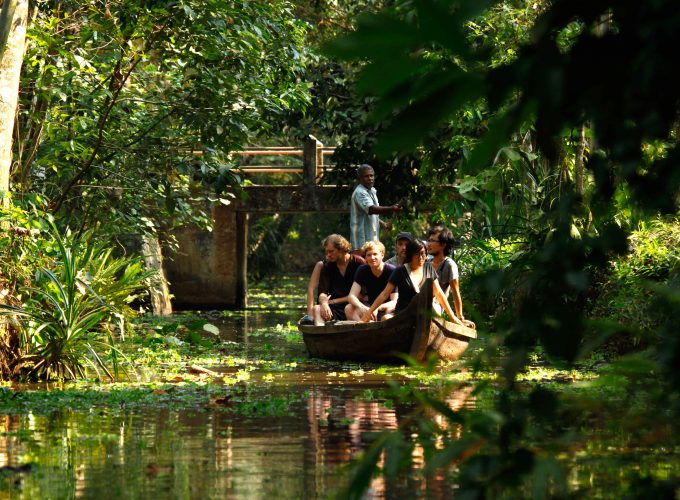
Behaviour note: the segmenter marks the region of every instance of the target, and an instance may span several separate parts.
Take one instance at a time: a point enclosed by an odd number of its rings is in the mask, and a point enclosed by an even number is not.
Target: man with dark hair
[[[442,289],[448,298],[449,290],[452,290],[454,309],[457,317],[467,325],[475,325],[464,318],[462,300],[459,284],[459,276],[458,267],[454,260],[449,256],[452,252],[455,241],[452,233],[448,228],[438,225],[429,229],[427,243],[428,253],[431,257],[430,261],[437,273]]]
[[[409,242],[415,240],[412,234],[408,232],[401,232],[396,235],[395,241],[395,255],[386,261],[385,263],[394,265],[396,267],[404,264],[405,260],[405,256],[406,248]]]
[[[365,260],[357,255],[352,255],[350,243],[343,237],[334,233],[322,241],[326,257],[320,272],[318,288],[318,305],[314,306],[314,324],[318,326],[324,325],[326,321],[346,319],[344,308],[348,300],[348,296],[353,283],[356,271],[360,265],[365,264]],[[333,299],[333,304],[329,302]]]
[[[382,207],[378,203],[377,192],[374,187],[375,175],[374,169],[369,164],[362,164],[357,171],[358,183],[352,195],[350,202],[350,239],[353,250],[359,250],[365,242],[379,239],[380,226],[385,224],[379,219],[379,215],[397,213],[402,210],[398,204]]]

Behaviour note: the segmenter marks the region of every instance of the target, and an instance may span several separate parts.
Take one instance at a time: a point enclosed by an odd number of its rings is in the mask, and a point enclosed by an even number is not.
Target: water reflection
[[[385,377],[345,371],[343,378],[331,376],[324,367],[310,362],[284,374],[262,389],[264,372],[255,372],[250,381],[270,399],[287,398],[289,405],[286,412],[272,416],[234,414],[225,404],[180,411],[166,408],[93,408],[88,411],[63,410],[44,415],[32,413],[0,416],[0,497],[25,498],[105,498],[118,497],[153,498],[259,498],[273,496],[284,498],[323,498],[343,484],[337,470],[368,445],[367,435],[383,429],[396,429],[410,414],[411,408],[387,405],[382,397],[365,397],[385,389]],[[220,324],[222,339],[254,347],[273,342],[271,338],[253,334],[258,328],[287,322],[291,315],[250,315]],[[371,484],[370,497],[414,496],[419,492],[430,497],[445,496],[449,488],[443,476],[421,484],[411,477],[390,491],[379,478]],[[302,353],[301,346],[279,342],[274,350],[288,349],[292,356]],[[470,400],[462,396],[453,396],[452,407]],[[24,464],[32,464],[29,470],[19,470]],[[344,367],[337,365],[333,370],[342,371]]]
[[[144,497],[159,496],[181,498],[249,498],[275,495],[291,498],[324,496],[340,484],[336,472],[339,465],[346,463],[367,444],[364,438],[367,432],[397,427],[401,417],[398,411],[379,402],[354,399],[367,387],[329,387],[290,388],[307,391],[310,395],[293,410],[294,416],[267,418],[236,418],[220,410],[194,411],[175,411],[160,409],[117,411],[110,409],[86,412],[64,411],[49,415],[5,415],[0,418],[0,468],[17,467],[30,462],[34,464],[32,471],[9,474],[2,489],[18,498],[111,497]],[[372,484],[373,495],[380,497],[386,492],[380,479]]]

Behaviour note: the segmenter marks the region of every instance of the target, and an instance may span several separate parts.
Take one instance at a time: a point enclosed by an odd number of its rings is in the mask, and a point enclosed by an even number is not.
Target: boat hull
[[[405,354],[421,363],[434,353],[441,359],[452,360],[458,359],[466,349],[471,339],[476,337],[475,330],[451,323],[433,315],[432,306],[432,283],[425,283],[422,291],[402,313],[386,321],[366,323],[340,322],[323,326],[303,325],[298,326],[310,356],[325,359],[361,361],[384,363],[403,363]]]

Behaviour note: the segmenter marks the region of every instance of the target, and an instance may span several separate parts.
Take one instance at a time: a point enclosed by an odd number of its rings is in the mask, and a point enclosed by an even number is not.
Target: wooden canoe
[[[398,354],[407,354],[419,362],[424,362],[433,351],[443,360],[455,360],[464,352],[472,338],[476,338],[476,330],[446,321],[434,315],[432,305],[433,296],[431,280],[428,280],[421,291],[412,301],[406,309],[396,316],[384,321],[366,323],[338,322],[324,326],[298,325],[307,349],[310,356],[325,359],[367,361],[382,363],[405,362]]]

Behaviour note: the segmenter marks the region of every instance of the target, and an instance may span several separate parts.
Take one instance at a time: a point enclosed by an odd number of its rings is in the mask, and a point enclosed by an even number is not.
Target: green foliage
[[[626,256],[613,262],[613,277],[618,281],[639,283],[642,279],[661,281],[668,279],[673,273],[678,271],[678,266],[680,262],[680,219],[675,217],[665,220],[656,218],[643,222],[639,230],[632,232],[629,237],[630,251]]]
[[[113,378],[118,375],[120,354],[115,345],[116,335],[124,339],[129,305],[146,285],[151,273],[143,270],[140,259],[114,258],[111,251],[102,244],[74,236],[68,231],[62,236],[52,223],[46,241],[36,240],[32,247],[44,254],[43,266],[35,273],[33,286],[19,286],[16,295],[20,305],[1,304],[2,314],[13,315],[19,319],[19,346],[21,357],[17,366],[29,376],[44,379],[57,379],[86,377],[88,366]]]
[[[257,279],[268,274],[274,273],[283,269],[286,261],[281,250],[282,245],[288,234],[293,222],[293,215],[284,215],[277,214],[270,216],[264,216],[260,217],[252,224],[252,228],[250,232],[251,243],[249,251],[249,273]]]
[[[313,214],[272,215],[251,216],[249,230],[249,244],[248,269],[250,277],[256,280],[272,276],[278,277],[281,273],[292,274],[303,273],[307,279],[314,264],[324,258],[321,242],[327,235],[339,232],[344,233],[349,226],[348,216],[344,214],[327,214],[323,217]],[[288,285],[277,279],[275,286],[279,287]]]
[[[631,233],[629,240],[629,253],[614,260],[601,281],[597,286],[592,312],[594,317],[610,320],[625,327],[632,334],[633,346],[642,342],[646,345],[658,340],[657,330],[669,319],[667,312],[654,301],[657,290],[653,283],[670,285],[673,280],[677,280],[680,272],[680,224],[677,218],[668,219],[652,219],[642,224],[640,229]]]
[[[473,136],[451,143],[462,150],[475,146],[456,163],[443,163],[443,175],[469,176],[460,193],[500,214],[505,222],[525,218],[519,229],[526,243],[522,253],[505,270],[486,275],[481,284],[493,295],[514,287],[516,291],[507,313],[495,323],[507,354],[500,363],[504,379],[494,413],[484,412],[477,423],[465,422],[473,440],[459,439],[445,443],[442,453],[449,459],[460,459],[460,494],[481,497],[524,491],[528,484],[535,497],[567,495],[560,473],[530,444],[540,415],[570,411],[547,391],[528,398],[518,392],[516,383],[538,344],[552,363],[570,366],[615,330],[598,332],[597,342],[586,343],[585,301],[596,276],[616,257],[627,252],[627,236],[616,219],[623,207],[614,197],[617,185],[622,184],[637,214],[676,213],[680,181],[677,123],[680,92],[666,73],[676,59],[678,11],[673,1],[633,2],[552,2],[535,22],[526,41],[515,54],[504,56],[470,39],[468,28],[487,18],[502,26],[498,15],[510,2],[451,2],[425,0],[413,2],[412,16],[393,10],[363,17],[356,30],[331,43],[329,52],[344,59],[364,62],[357,88],[376,99],[370,116],[381,127],[375,151],[385,158],[429,144],[442,127],[476,107],[478,124]],[[677,400],[680,392],[676,367],[680,362],[677,336],[670,333],[677,322],[677,289],[671,280],[668,287],[654,286],[655,300],[668,316],[660,326],[656,356],[655,382],[660,388],[658,405]],[[593,179],[587,190],[569,178],[572,174]],[[641,272],[657,273],[653,265],[643,264]],[[482,450],[473,446],[475,436],[486,443]],[[625,375],[633,381],[642,375],[636,372]],[[527,143],[516,140],[530,130]],[[577,170],[577,163],[585,161],[585,170]],[[630,273],[620,267],[622,279]],[[489,228],[497,221],[489,217]]]
[[[317,136],[341,144],[333,158],[337,169],[327,174],[328,182],[341,185],[351,184],[355,177],[354,165],[368,161],[378,172],[377,186],[385,203],[399,202],[407,208],[396,225],[406,225],[418,214],[426,213],[431,221],[453,221],[471,213],[476,237],[504,237],[540,223],[541,203],[554,197],[559,178],[539,157],[532,128],[528,127],[514,135],[512,145],[497,155],[491,168],[478,172],[465,171],[464,167],[474,146],[485,132],[494,115],[483,100],[468,103],[441,125],[431,121],[424,128],[436,127],[422,139],[424,147],[413,151],[397,148],[382,157],[375,154],[376,139],[393,125],[391,111],[376,106],[376,97],[388,92],[391,78],[398,86],[409,70],[417,74],[419,66],[416,55],[423,55],[422,69],[443,65],[447,68],[453,56],[426,43],[426,49],[416,49],[411,59],[396,55],[380,66],[373,60],[367,65],[358,60],[330,61],[323,56],[312,62],[308,69],[313,86],[311,90],[315,104],[305,117],[294,116],[295,123],[308,122]],[[467,40],[477,47],[490,49],[502,40],[503,47],[493,54],[489,63],[492,67],[516,57],[521,42],[527,40],[531,22],[543,8],[539,2],[531,4],[501,4],[470,21],[463,30]],[[403,21],[401,33],[417,32],[419,6],[418,2],[386,2],[394,16]],[[371,24],[371,9],[365,8],[363,16],[353,22],[361,27],[366,22],[365,40],[338,44],[338,51],[348,51],[378,45],[373,29],[382,29]],[[407,128],[418,129],[419,125],[409,118]],[[362,68],[357,92],[352,85]],[[393,93],[396,97],[403,90],[399,86]],[[349,196],[347,187],[338,197]],[[414,120],[420,120],[420,114],[414,113]],[[399,36],[389,32],[391,39]],[[442,184],[451,188],[441,190]]]
[[[206,203],[229,203],[229,197],[201,194],[199,187],[218,194],[232,190],[241,182],[227,153],[237,149],[260,133],[272,130],[282,113],[292,107],[305,108],[308,99],[306,84],[300,79],[305,49],[302,43],[306,27],[294,18],[289,2],[231,2],[215,1],[147,2],[134,0],[84,4],[37,2],[36,15],[29,31],[22,86],[17,163],[13,181],[17,199],[28,201],[37,190],[56,214],[69,217],[72,228],[80,221],[89,228],[96,219],[112,233],[146,231],[188,222],[205,222]]]

